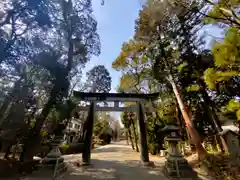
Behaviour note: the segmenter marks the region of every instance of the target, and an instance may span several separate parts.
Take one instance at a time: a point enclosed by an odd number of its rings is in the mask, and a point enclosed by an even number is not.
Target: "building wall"
[[[68,129],[72,131],[76,131],[75,132],[79,131],[79,128],[80,130],[82,126],[82,122],[80,120],[76,119],[72,119],[71,122],[68,123],[67,129]]]
[[[79,119],[73,118],[72,119],[68,124],[64,137],[65,144],[66,143],[72,143],[76,141],[77,141],[78,138],[82,129],[83,125],[83,123],[85,119],[84,119],[80,117]]]

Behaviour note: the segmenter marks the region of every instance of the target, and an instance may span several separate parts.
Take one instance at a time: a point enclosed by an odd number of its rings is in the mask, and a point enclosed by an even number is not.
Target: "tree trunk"
[[[212,123],[211,123],[214,127],[217,133],[220,133],[222,130],[221,124],[219,119],[215,111],[215,108],[213,103],[205,89],[205,84],[202,80],[198,80],[200,87],[200,93],[201,93],[204,100],[207,113],[208,113],[209,119],[211,119]],[[219,138],[216,138],[217,141],[222,152],[227,152],[228,146],[227,148],[226,142],[223,137],[217,134],[217,136],[219,136]]]
[[[40,134],[42,126],[45,120],[52,108],[54,103],[56,102],[56,92],[54,95],[55,90],[53,90],[49,99],[47,103],[44,107],[42,111],[42,112],[38,118],[36,118],[36,122],[34,126],[30,131],[28,134],[26,141],[24,143],[23,150],[20,157],[20,161],[25,161],[32,160],[32,159],[36,152],[36,150],[39,146],[41,141],[41,134]]]
[[[14,85],[13,89],[12,90],[6,97],[4,100],[0,109],[0,127],[3,122],[5,118],[5,114],[9,106],[13,100],[17,97],[19,90],[20,92],[20,87],[22,79],[21,77],[20,79],[15,82]]]
[[[136,130],[135,124],[133,120],[131,120],[132,122],[133,135],[134,137],[136,147],[136,151],[139,152],[138,144],[138,140]]]
[[[8,159],[9,156],[11,152],[10,153],[11,149],[11,148],[13,144],[14,143],[10,143],[7,147],[4,157],[4,159]]]
[[[15,159],[16,154],[18,149],[18,144],[19,146],[18,142],[17,145],[16,143],[13,149],[12,156],[13,159]]]
[[[224,136],[217,135],[216,138],[217,141],[219,146],[220,146],[221,151],[222,153],[229,152],[228,146],[226,140],[222,137]]]
[[[182,120],[182,116],[181,111],[178,105],[177,98],[176,101],[176,115],[180,128],[180,134],[183,140],[187,139],[184,137],[184,132],[185,126]]]
[[[213,135],[212,142],[212,148],[216,153],[218,150],[218,146],[217,145],[218,143],[216,135],[214,137]]]
[[[237,121],[238,129],[238,135],[239,145],[240,147],[240,121]]]
[[[197,152],[199,157],[199,159],[205,159],[205,158],[207,154],[206,150],[203,147],[201,143],[201,141],[199,135],[194,126],[187,112],[186,108],[180,95],[180,93],[173,79],[172,75],[169,75],[169,79],[168,79],[171,84],[178,103],[182,114],[186,124],[186,126],[188,130],[191,137],[192,141],[196,147]]]
[[[96,105],[95,101],[93,101],[90,106],[87,119],[88,123],[87,129],[84,137],[84,148],[82,154],[82,162],[86,164],[90,164],[91,158],[92,141],[93,132],[93,128],[95,116],[95,109]]]
[[[137,114],[138,112],[139,126],[139,130],[140,144],[141,148],[139,149],[141,150],[140,153],[141,161],[144,163],[149,163],[149,154],[148,149],[147,136],[147,132],[146,121],[145,117],[146,113],[144,110],[144,106],[143,106],[142,102],[138,102],[137,105],[138,105],[138,109]]]
[[[134,144],[132,139],[131,130],[129,126],[128,131],[129,137],[131,144],[133,150],[135,150]]]
[[[127,130],[125,130],[125,135],[127,143],[127,145],[129,145],[129,141],[128,134]]]
[[[205,85],[204,81],[199,79],[198,82],[200,86],[200,92],[203,98],[206,105],[208,105],[208,110],[209,116],[215,126],[214,128],[215,128],[217,132],[221,132],[222,130],[220,121],[218,117],[215,112],[213,103],[210,98],[207,92],[206,93]]]

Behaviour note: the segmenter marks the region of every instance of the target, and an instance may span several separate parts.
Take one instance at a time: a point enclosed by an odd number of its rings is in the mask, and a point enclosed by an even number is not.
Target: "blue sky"
[[[120,52],[121,46],[123,42],[129,40],[133,36],[134,32],[134,22],[138,15],[138,11],[141,7],[140,0],[105,0],[104,6],[101,5],[101,0],[93,0],[93,8],[95,17],[98,22],[98,32],[100,36],[101,44],[101,55],[97,57],[93,57],[86,67],[85,72],[93,67],[98,64],[103,65],[108,69],[112,78],[112,92],[114,92],[116,88],[119,83],[119,80],[121,73],[117,72],[111,68],[112,62],[116,59]]]
[[[121,73],[116,71],[112,67],[112,62],[116,59],[120,52],[121,47],[123,42],[128,40],[132,37],[134,33],[134,29],[135,19],[137,18],[139,9],[141,8],[141,3],[140,5],[141,0],[105,0],[104,6],[101,5],[101,0],[93,0],[93,8],[95,17],[98,22],[98,32],[100,36],[101,44],[101,55],[97,57],[93,57],[84,70],[86,73],[90,69],[96,65],[100,64],[105,66],[109,71],[112,78],[112,87],[111,92],[115,92],[115,90],[119,83]],[[111,112],[111,114],[115,119],[119,120],[121,125],[120,116],[120,112]]]

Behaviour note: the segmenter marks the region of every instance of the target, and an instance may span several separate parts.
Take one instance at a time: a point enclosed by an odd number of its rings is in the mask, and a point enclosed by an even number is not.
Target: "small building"
[[[71,118],[73,119],[69,122],[67,127],[65,131],[64,138],[64,142],[67,143],[73,143],[77,141],[81,134],[83,126],[83,124],[86,118],[83,113],[83,115],[77,118]]]

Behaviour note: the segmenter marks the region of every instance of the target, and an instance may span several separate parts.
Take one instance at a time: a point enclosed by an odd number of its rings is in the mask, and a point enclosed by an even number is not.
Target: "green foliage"
[[[158,111],[157,112],[159,116],[160,119],[167,124],[175,120],[176,112],[175,113],[176,109],[176,104],[174,103],[176,103],[174,98],[172,94],[164,94],[166,95],[162,98],[161,99],[161,103],[159,103],[157,107]]]
[[[193,84],[189,86],[185,89],[189,92],[194,91],[199,91],[200,89],[199,85],[197,84]]]
[[[207,84],[210,89],[215,89],[215,70],[212,68],[207,69],[204,73],[204,76],[206,84]]]
[[[34,119],[30,120],[30,126],[29,124],[30,128],[33,128],[35,126],[36,120],[37,119]]]
[[[141,58],[139,57],[142,53],[146,47],[143,43],[132,39],[127,42],[123,43],[120,55],[117,58],[112,64],[112,67],[117,70],[120,70],[125,69],[130,67],[128,66],[138,66],[139,64],[143,64],[147,62],[148,60],[148,58],[147,57],[143,55]]]
[[[70,146],[69,144],[62,144],[60,147],[61,151],[63,154],[67,152]]]
[[[132,39],[127,42],[123,43],[120,54],[117,58],[112,64],[112,67],[118,71],[122,71],[122,76],[120,80],[120,83],[119,90],[123,92],[138,92],[143,90],[143,83],[148,77],[148,82],[152,76],[148,75],[151,74],[151,67],[150,63],[151,63],[148,57],[145,52],[145,49],[148,47],[143,42],[135,40],[136,39]]]
[[[41,133],[41,135],[43,138],[48,136],[48,132],[46,130],[42,130]]]
[[[228,29],[225,35],[224,41],[219,43],[216,43],[212,50],[214,57],[214,63],[216,67],[224,67],[225,65],[226,70],[228,67],[231,71],[234,68],[239,68],[240,60],[240,55],[239,51],[240,45],[240,36],[238,28],[234,27],[232,27]]]
[[[237,119],[240,120],[240,107],[236,112]]]
[[[157,140],[161,139],[161,122],[171,123],[177,121],[176,112],[176,103],[174,95],[172,94],[173,84],[179,86],[182,93],[192,95],[191,99],[183,98],[183,100],[194,100],[200,102],[200,98],[194,94],[200,92],[200,86],[196,81],[201,78],[203,70],[206,66],[207,63],[201,63],[202,57],[201,52],[198,48],[199,44],[196,37],[197,30],[196,26],[200,26],[202,16],[193,11],[186,12],[186,8],[179,6],[174,7],[167,1],[153,1],[145,5],[140,11],[136,23],[134,39],[129,42],[129,46],[123,45],[119,58],[113,62],[113,67],[123,73],[121,80],[122,89],[134,89],[131,87],[135,86],[136,92],[141,92],[142,86],[146,87],[146,83],[148,86],[144,92],[160,92],[164,96],[158,104],[158,117],[150,117],[153,115],[149,115],[147,119],[148,125],[148,141],[151,145],[150,150],[153,154],[157,150],[157,146],[161,143]],[[193,9],[197,6],[201,7],[202,6],[195,1],[187,5],[189,9]],[[131,46],[133,41],[134,41],[140,45],[136,47]],[[123,117],[123,124],[128,125],[125,119]],[[142,43],[145,48],[138,48]],[[145,57],[144,62],[140,61],[142,57]],[[200,66],[202,69],[198,69]]]
[[[178,66],[178,70],[180,73],[183,69],[184,68],[188,65],[187,62],[184,62]]]
[[[237,12],[240,5],[239,1],[237,0],[220,0],[215,2],[209,1],[208,1],[211,7],[211,9],[208,13],[205,19],[205,23],[208,24],[221,24],[233,26],[238,26],[239,28],[240,22],[238,12]]]
[[[101,113],[98,113],[97,117],[94,122],[94,126],[93,131],[94,136],[99,137],[103,134],[108,134],[108,132],[110,128],[109,124],[110,122],[110,116],[108,115],[104,112],[99,112]]]
[[[99,65],[94,67],[88,72],[87,73],[87,85],[89,89],[89,91],[92,91],[100,93],[106,93],[110,91],[111,89],[111,84],[112,80],[108,71],[103,65]]]
[[[240,102],[239,102],[236,100],[230,100],[228,104],[227,109],[229,111],[235,111],[240,108]]]
[[[127,116],[127,113],[126,112],[122,112],[121,115],[121,121],[125,128],[128,129],[130,126],[130,122]]]
[[[34,1],[30,0],[16,1],[7,0],[3,2],[4,9],[1,11],[0,24],[1,44],[0,53],[1,57],[0,62],[0,79],[9,79],[8,83],[10,87],[14,84],[13,88],[9,90],[3,98],[1,110],[1,115],[6,113],[6,117],[11,117],[8,109],[12,110],[14,106],[19,112],[14,114],[19,118],[14,118],[12,122],[3,122],[10,125],[15,124],[19,126],[12,129],[20,129],[19,138],[23,137],[26,151],[23,152],[23,156],[29,153],[30,149],[36,147],[42,137],[41,130],[44,124],[53,123],[57,123],[50,131],[60,128],[59,122],[71,118],[71,113],[77,105],[69,101],[71,93],[71,80],[77,74],[81,74],[84,66],[90,59],[91,55],[99,55],[100,51],[100,47],[99,36],[97,32],[97,23],[92,14],[92,9],[91,0],[84,0],[76,1],[68,0],[54,1],[40,0]],[[108,83],[108,92],[111,84]],[[22,111],[19,111],[19,108],[21,104]]]
[[[239,112],[240,112],[239,102],[236,101],[234,97],[239,96],[239,92],[240,80],[239,82],[240,74],[240,52],[239,54],[240,41],[239,26],[232,22],[226,31],[224,41],[220,42],[216,42],[213,47],[212,51],[214,58],[214,67],[208,69],[204,72],[204,76],[206,84],[207,84],[209,89],[215,90],[220,94],[224,94],[228,95],[230,100],[226,107],[223,107],[225,114],[230,114],[235,113],[235,119],[240,120]],[[236,6],[237,8],[240,4],[235,2],[226,1],[226,3],[219,4],[214,7],[211,13],[215,13],[215,16],[220,16],[221,18],[232,17],[234,12],[232,8]],[[214,23],[230,23],[227,21],[223,21],[218,19],[214,19]],[[234,16],[233,21],[238,21],[240,19]]]
[[[136,82],[136,77],[135,79],[134,75],[125,74],[121,77],[120,81],[120,85],[119,89],[124,92],[130,92],[136,90],[136,86],[139,84]]]
[[[223,113],[229,116],[229,115],[233,115],[235,116],[231,117],[231,119],[236,120],[240,120],[240,104],[239,100],[233,99],[232,98],[224,108],[223,106]]]

